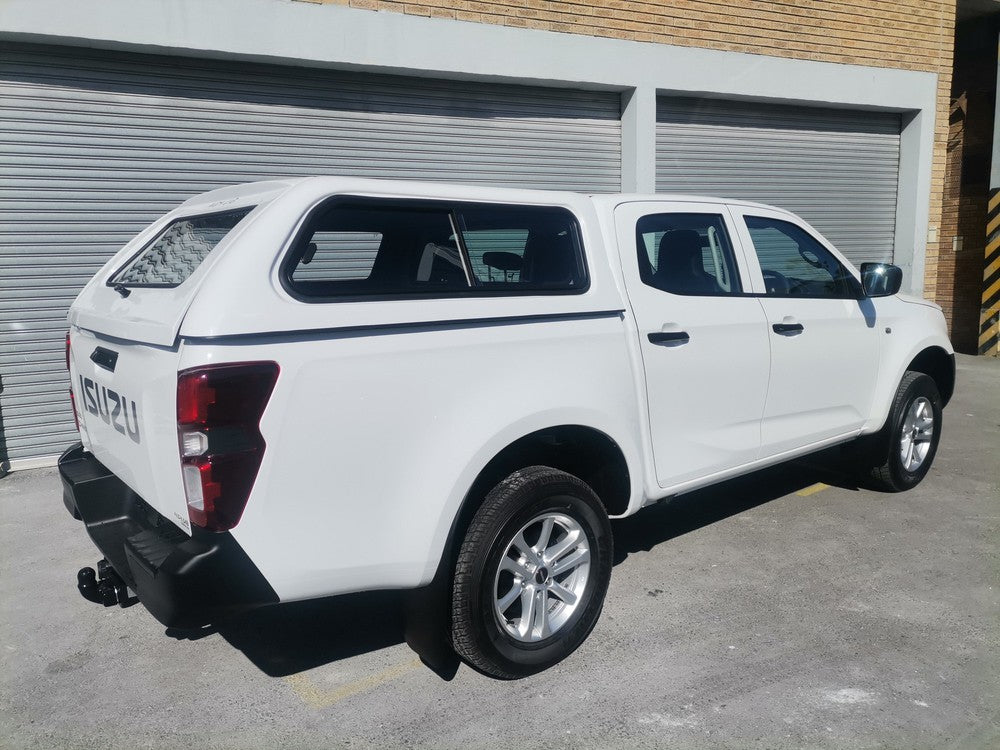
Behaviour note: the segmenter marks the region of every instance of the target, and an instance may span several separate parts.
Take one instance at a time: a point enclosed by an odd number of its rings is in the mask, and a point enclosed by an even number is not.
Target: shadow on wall
[[[377,591],[268,607],[221,624],[194,631],[167,629],[167,635],[182,640],[194,640],[219,634],[268,676],[282,677],[405,642],[407,591]],[[630,554],[651,549],[670,540],[820,482],[854,490],[858,486],[844,473],[839,451],[834,449],[799,462],[786,464],[685,495],[647,509],[632,517],[614,522],[615,566],[627,559]],[[455,671],[435,669],[446,680]]]
[[[620,114],[604,106],[591,106],[594,93],[510,84],[477,82],[456,96],[456,86],[452,82],[387,74],[365,74],[361,78],[354,72],[240,61],[190,59],[183,57],[88,49],[84,56],[73,47],[40,47],[30,43],[8,43],[4,50],[39,64],[18,70],[19,81],[45,85],[74,86],[108,94],[172,96],[230,104],[280,105],[297,109],[399,115],[433,115],[449,117],[499,117],[498,102],[503,104],[504,117],[539,118],[537,104],[523,99],[526,91],[536,91],[548,102],[560,100],[584,108],[587,117],[617,122]],[[580,116],[569,107],[545,108],[544,118]],[[61,58],[66,68],[79,73],[79,78],[68,77],[51,63]],[[129,70],[127,78],[116,71]]]
[[[10,464],[3,413],[3,388],[2,375],[0,375],[0,478],[6,476],[10,470]]]

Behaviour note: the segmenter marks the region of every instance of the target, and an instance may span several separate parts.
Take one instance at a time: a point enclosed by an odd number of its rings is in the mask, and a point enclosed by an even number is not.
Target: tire
[[[456,562],[452,602],[452,643],[459,656],[476,670],[501,679],[516,679],[542,671],[564,659],[583,643],[598,620],[610,579],[612,563],[612,534],[606,512],[592,488],[576,477],[550,467],[534,466],[514,472],[491,490],[471,521]],[[541,539],[549,529],[547,541]]]
[[[879,433],[862,439],[862,454],[867,460],[867,483],[875,489],[891,492],[905,491],[917,485],[928,472],[935,456],[942,430],[942,400],[934,380],[926,374],[907,370],[898,386],[886,424]]]

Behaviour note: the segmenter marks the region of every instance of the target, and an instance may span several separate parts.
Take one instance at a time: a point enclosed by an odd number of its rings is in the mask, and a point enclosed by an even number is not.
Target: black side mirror
[[[902,282],[902,271],[899,267],[889,264],[868,262],[861,265],[861,279],[864,292],[867,297],[881,297],[894,295],[899,292]]]

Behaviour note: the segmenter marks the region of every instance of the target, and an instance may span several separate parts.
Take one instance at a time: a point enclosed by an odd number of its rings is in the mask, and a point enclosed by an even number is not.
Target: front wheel
[[[886,425],[879,433],[863,439],[868,459],[870,482],[878,489],[893,492],[907,490],[917,485],[928,472],[935,456],[942,430],[942,400],[934,380],[926,374],[907,370],[902,379],[895,395]]]
[[[548,668],[572,653],[587,637],[597,622],[610,578],[612,559],[612,538],[607,514],[594,492],[586,483],[568,473],[537,465],[514,472],[491,491],[470,524],[456,563],[452,610],[452,639],[455,650],[468,664],[492,676],[508,679],[523,677]]]

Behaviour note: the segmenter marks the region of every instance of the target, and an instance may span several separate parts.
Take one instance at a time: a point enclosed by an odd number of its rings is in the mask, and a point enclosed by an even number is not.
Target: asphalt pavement
[[[933,749],[1000,748],[1000,361],[959,356],[958,391],[945,413],[944,438],[930,476],[911,492],[891,496],[859,489],[841,470],[837,451],[778,467],[659,505],[615,525],[616,563],[603,615],[590,639],[568,660],[540,675],[514,682],[495,681],[462,666],[449,682],[425,667],[403,641],[401,595],[385,592],[277,607],[198,633],[168,631],[139,606],[106,609],[82,599],[75,589],[75,572],[98,558],[82,526],[66,513],[54,469],[18,472],[0,479],[0,748],[396,748],[924,748]]]

